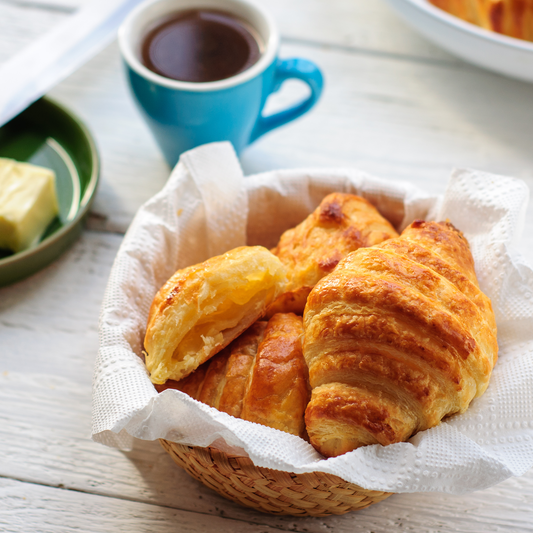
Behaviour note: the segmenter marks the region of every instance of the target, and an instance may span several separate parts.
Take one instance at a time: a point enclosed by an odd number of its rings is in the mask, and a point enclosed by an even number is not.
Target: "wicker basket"
[[[182,467],[193,477],[228,499],[263,512],[281,515],[306,516],[319,516],[338,515],[365,508],[388,497],[390,493],[368,490],[347,482],[336,476],[319,472],[298,474],[258,467],[247,457],[228,455],[216,449],[185,446],[164,440],[160,440],[163,447],[178,465]]]

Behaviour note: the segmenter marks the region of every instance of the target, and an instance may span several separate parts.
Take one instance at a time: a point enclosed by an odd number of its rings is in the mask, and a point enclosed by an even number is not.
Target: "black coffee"
[[[147,34],[142,44],[142,60],[146,67],[159,75],[176,80],[191,82],[209,82],[228,78],[247,69],[257,62],[261,53],[260,46],[245,23],[227,13],[220,11],[203,9],[183,11],[165,18]]]

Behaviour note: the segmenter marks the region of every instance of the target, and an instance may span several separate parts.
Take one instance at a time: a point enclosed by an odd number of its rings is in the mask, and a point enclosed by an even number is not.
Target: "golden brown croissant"
[[[348,255],[333,272],[318,283],[309,296],[304,316],[304,354],[309,367],[312,396],[305,415],[307,429],[311,443],[325,456],[336,456],[364,445],[377,443],[385,445],[406,440],[417,432],[438,425],[443,417],[466,410],[472,399],[484,393],[497,357],[496,327],[490,300],[479,290],[469,246],[464,236],[449,223],[415,221],[399,237],[370,248],[360,249]]]
[[[258,321],[231,344],[187,377],[179,382],[171,381],[156,387],[159,392],[168,388],[175,388],[189,394],[191,397],[236,417],[258,423],[299,436],[305,436],[304,412],[310,395],[307,366],[303,357],[301,341],[303,333],[302,318],[291,313],[274,315],[268,322]]]
[[[524,40],[533,41],[533,0],[430,0],[434,5],[455,16],[489,30]]]
[[[324,198],[318,208],[299,225],[286,231],[281,237],[277,246],[273,251],[287,268],[289,281],[285,293],[277,299],[267,312],[270,316],[276,312],[289,312],[302,313],[309,293],[316,283],[324,276],[333,270],[340,260],[350,252],[362,247],[371,246],[398,235],[390,223],[381,216],[375,207],[363,198],[351,194],[333,193]]]
[[[221,350],[265,313],[267,307],[283,290],[286,280],[284,267],[276,256],[262,246],[236,248],[222,255],[214,257],[200,264],[188,267],[175,273],[156,294],[150,309],[145,339],[146,365],[151,375],[152,382],[161,384],[170,379],[179,380],[193,371],[202,363]]]

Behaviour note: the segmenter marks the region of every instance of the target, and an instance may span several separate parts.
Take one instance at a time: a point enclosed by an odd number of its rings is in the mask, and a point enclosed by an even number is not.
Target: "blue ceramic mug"
[[[323,85],[322,75],[316,64],[304,59],[278,59],[279,34],[271,16],[249,0],[150,0],[133,10],[119,29],[119,44],[126,67],[127,76],[133,93],[141,111],[170,165],[174,166],[182,152],[205,143],[227,140],[231,142],[238,153],[248,145],[267,132],[297,118],[312,108],[320,96]],[[141,61],[141,47],[144,37],[162,19],[180,11],[201,8],[214,9],[227,12],[244,21],[255,30],[262,52],[258,61],[248,69],[229,78],[212,82],[198,83],[179,81],[161,76],[148,69]],[[268,96],[279,88],[284,81],[291,78],[300,79],[310,87],[310,94],[306,99],[287,109],[269,116],[263,116],[262,112]]]

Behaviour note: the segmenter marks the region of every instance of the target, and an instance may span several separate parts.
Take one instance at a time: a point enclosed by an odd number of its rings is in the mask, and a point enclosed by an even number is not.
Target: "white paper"
[[[408,183],[380,180],[355,170],[291,170],[272,172],[243,178],[230,144],[220,143],[197,148],[183,156],[163,190],[139,210],[124,240],[112,270],[103,305],[100,325],[101,343],[95,370],[93,397],[93,439],[110,445],[128,447],[132,437],[151,440],[162,438],[191,445],[206,446],[213,444],[222,450],[248,454],[256,465],[299,473],[317,471],[328,472],[368,489],[396,492],[440,491],[459,494],[488,487],[513,475],[523,475],[533,464],[533,271],[513,254],[512,245],[519,240],[528,196],[527,186],[520,180],[469,170],[454,171],[444,197],[431,197]],[[205,260],[212,254],[246,243],[274,246],[283,231],[303,220],[329,191],[352,192],[366,197],[401,230],[414,219],[448,219],[465,233],[471,245],[482,290],[491,297],[497,318],[500,356],[486,394],[473,402],[465,414],[449,418],[436,427],[415,436],[408,442],[385,446],[367,446],[341,456],[324,460],[309,444],[295,436],[229,416],[171,389],[157,395],[140,357],[148,309],[157,290],[176,269]]]
[[[125,17],[141,0],[90,0],[84,7],[42,37],[0,66],[0,126],[6,123],[69,75],[112,41],[119,26]]]

